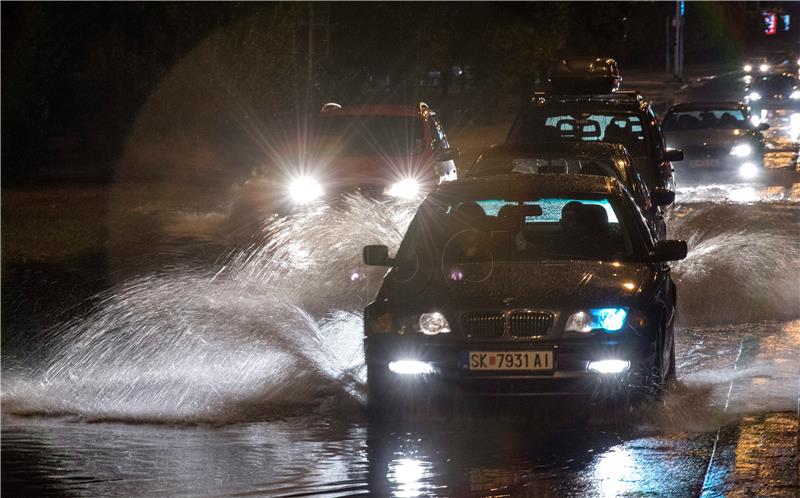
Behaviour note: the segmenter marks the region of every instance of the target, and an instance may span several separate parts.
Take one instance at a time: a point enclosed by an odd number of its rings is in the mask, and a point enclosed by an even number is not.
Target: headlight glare
[[[730,154],[737,157],[744,157],[749,156],[752,152],[752,147],[748,144],[739,144],[732,147]]]
[[[405,179],[392,184],[389,188],[387,194],[393,197],[398,197],[406,199],[411,199],[415,197],[419,194],[419,185],[417,181],[413,179]]]
[[[601,309],[582,310],[575,313],[569,317],[565,329],[568,331],[587,333],[595,329],[603,329],[607,332],[616,332],[622,329],[626,321],[628,312],[626,308],[599,308]]]
[[[747,163],[742,164],[739,171],[741,176],[746,179],[754,178],[758,173],[758,169],[756,165],[750,162],[745,162]]]
[[[759,67],[759,71],[763,73],[767,72],[770,68],[771,67],[767,64],[761,64]]]
[[[434,368],[429,363],[415,360],[400,360],[389,362],[388,367],[391,372],[402,375],[424,375],[434,373]]]
[[[752,71],[752,65],[750,64],[745,64],[743,68],[745,72],[749,72]]]
[[[451,331],[449,323],[444,315],[438,312],[434,312],[430,313],[424,313],[420,315],[419,322],[420,331],[424,334],[429,335],[436,335],[442,333],[450,333]]]
[[[292,180],[289,185],[289,194],[292,200],[299,204],[306,204],[312,202],[320,197],[325,193],[318,181],[313,178],[306,176],[302,176]]]
[[[796,100],[800,99],[800,90],[795,90],[790,94],[790,98],[794,100]]]
[[[749,99],[753,101],[757,101],[761,99],[761,95],[757,92],[753,91],[748,95]]]

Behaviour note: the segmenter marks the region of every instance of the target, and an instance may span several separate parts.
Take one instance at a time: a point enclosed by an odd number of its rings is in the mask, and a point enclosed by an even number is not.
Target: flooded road
[[[770,174],[759,183],[687,185],[680,187],[670,221],[671,236],[689,241],[689,258],[672,266],[679,297],[676,347],[678,379],[662,400],[632,411],[591,406],[582,399],[490,401],[448,419],[432,416],[403,422],[379,423],[366,419],[361,311],[377,290],[382,271],[360,265],[361,246],[380,242],[396,248],[414,211],[414,204],[386,204],[355,197],[336,208],[287,219],[262,219],[246,243],[188,240],[184,234],[226,218],[229,213],[169,213],[169,261],[140,257],[137,269],[119,277],[85,306],[39,330],[24,320],[6,322],[4,333],[26,337],[3,351],[2,408],[2,494],[7,495],[119,496],[661,496],[797,496],[800,375],[800,187],[795,152],[783,152],[769,163]]]

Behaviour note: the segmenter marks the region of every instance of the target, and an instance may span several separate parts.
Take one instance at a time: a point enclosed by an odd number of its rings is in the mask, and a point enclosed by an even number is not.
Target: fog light
[[[739,172],[743,178],[748,179],[755,177],[757,174],[758,170],[755,164],[748,162],[741,165]]]
[[[434,369],[429,363],[415,360],[400,360],[396,361],[390,362],[388,366],[389,370],[394,373],[404,375],[421,375],[433,373]]]
[[[602,374],[613,374],[625,372],[630,368],[630,362],[623,360],[603,360],[599,361],[593,361],[588,363],[588,369]]]

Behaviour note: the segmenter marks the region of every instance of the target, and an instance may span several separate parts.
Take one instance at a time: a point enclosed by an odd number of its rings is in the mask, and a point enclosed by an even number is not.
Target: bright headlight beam
[[[732,147],[730,154],[737,157],[744,157],[749,156],[752,152],[752,147],[748,144],[739,144]]]
[[[391,372],[402,375],[424,375],[433,373],[434,369],[429,363],[415,360],[399,360],[397,361],[393,361],[388,364],[388,367]]]
[[[745,64],[743,68],[745,72],[749,72],[752,71],[752,65],[748,64]]]
[[[751,92],[748,96],[750,100],[757,101],[761,99],[761,95],[759,93],[754,91],[755,92]]]
[[[588,367],[589,370],[604,374],[613,374],[625,372],[630,368],[630,362],[623,360],[602,360],[600,361],[595,361],[589,362]]]
[[[746,179],[751,179],[757,175],[758,169],[755,164],[748,162],[741,165],[739,172],[742,177]]]
[[[795,90],[790,94],[790,98],[794,100],[796,100],[800,99],[800,90]]]
[[[759,67],[759,71],[763,73],[767,72],[770,68],[771,67],[767,64],[761,64]]]
[[[324,194],[322,187],[316,180],[310,177],[304,176],[293,179],[289,185],[289,195],[294,202],[301,204],[305,204],[316,200]]]
[[[420,190],[418,182],[413,179],[406,179],[397,182],[391,185],[388,191],[388,194],[393,197],[397,197],[407,199],[412,199],[418,195]]]

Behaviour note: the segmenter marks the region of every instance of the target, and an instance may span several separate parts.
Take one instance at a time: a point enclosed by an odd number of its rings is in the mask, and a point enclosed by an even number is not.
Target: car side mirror
[[[662,158],[663,161],[668,161],[673,162],[682,161],[684,158],[684,154],[683,150],[679,149],[669,149],[664,151]]]
[[[653,260],[659,262],[676,261],[686,258],[688,250],[687,243],[682,240],[664,240],[656,242],[653,254]]]
[[[454,160],[458,159],[460,156],[460,149],[452,147],[445,149],[441,149],[437,152],[436,159],[438,162],[442,162]]]
[[[363,260],[366,265],[371,266],[390,266],[393,264],[393,260],[388,257],[388,247],[384,245],[368,245],[363,247]]]
[[[675,199],[675,192],[671,190],[658,188],[653,191],[651,195],[654,204],[658,206],[665,206],[673,203]]]
[[[769,124],[765,122],[761,122],[757,127],[757,130],[760,131],[765,131],[769,129],[770,127],[770,125]]]

